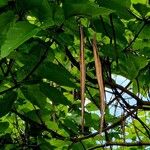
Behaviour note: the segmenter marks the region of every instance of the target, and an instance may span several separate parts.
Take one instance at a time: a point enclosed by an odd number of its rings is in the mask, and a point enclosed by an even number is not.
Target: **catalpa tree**
[[[112,149],[146,149],[150,144],[150,85],[150,8],[149,0],[125,0],[123,1],[115,0],[15,0],[1,0],[0,3],[0,100],[0,145],[1,149],[15,149],[64,150],[70,149],[75,150]]]

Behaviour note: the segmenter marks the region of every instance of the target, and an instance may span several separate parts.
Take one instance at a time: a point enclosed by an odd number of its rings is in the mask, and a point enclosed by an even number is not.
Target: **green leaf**
[[[3,30],[4,30],[7,25],[11,23],[12,23],[12,22],[14,19],[14,13],[11,11],[7,11],[9,12],[2,13],[0,16],[0,29]]]
[[[147,64],[148,63],[146,58],[141,56],[137,56],[131,55],[125,56],[125,55],[121,57],[120,60],[120,65],[117,67],[119,67],[118,70],[119,68],[118,73],[119,73],[125,77],[131,80],[132,80],[137,77],[138,74],[140,70],[146,66]]]
[[[45,123],[49,129],[53,130],[54,131],[58,131],[59,129],[57,123],[52,121],[47,120]]]
[[[128,25],[128,29],[133,32],[133,35],[137,34],[140,28],[142,28],[143,24],[143,22],[132,20],[130,21],[129,21],[127,25]],[[140,34],[141,34],[141,33],[140,32]]]
[[[145,47],[145,48],[140,50],[139,53],[145,56],[145,57],[149,57],[150,55],[150,47]]]
[[[146,40],[144,39],[150,39],[150,37],[148,36],[150,33],[150,25],[148,24],[146,25],[145,26],[141,32],[139,36],[139,38]]]
[[[65,21],[64,14],[64,10],[62,8],[58,7],[57,6],[54,14],[54,20],[56,25],[60,25]]]
[[[116,0],[108,0],[110,1],[106,0],[105,1],[103,0],[98,0],[100,4],[101,1],[101,5],[106,5],[104,6],[110,7],[117,10],[118,8],[119,10],[122,6],[122,9],[124,7],[125,8],[129,8],[131,4],[131,1],[129,0],[122,1],[120,4],[120,1]],[[108,2],[110,3],[107,3]],[[113,4],[113,5],[112,6],[112,4]]]
[[[50,144],[56,147],[58,147],[54,149],[59,149],[63,150],[67,149],[67,148],[70,143],[70,142],[64,140],[54,139],[54,138],[50,140]],[[67,147],[66,148],[66,146],[67,146]]]
[[[75,19],[76,18],[70,18],[66,20],[65,19],[64,26],[64,27],[67,32],[68,33],[72,35],[76,35],[79,36],[78,28],[78,24]]]
[[[33,104],[37,106],[42,109],[45,107],[46,103],[46,98],[42,92],[40,90],[38,86],[34,85],[29,85],[31,86],[21,88],[21,90],[27,100],[28,100]],[[36,95],[35,93],[36,90]]]
[[[0,133],[4,133],[7,129],[9,126],[9,122],[0,122]]]
[[[34,110],[28,111],[24,113],[25,115],[26,116],[32,120],[36,122],[41,123],[41,119],[45,122],[49,120],[50,116],[49,118],[50,112],[46,109],[41,109],[43,110],[39,109]],[[39,117],[40,115],[40,119]]]
[[[86,106],[87,110],[90,111],[97,111],[98,109],[95,104],[91,103],[88,103]]]
[[[45,95],[46,96],[52,101],[55,105],[60,104],[68,105],[71,104],[68,100],[63,94],[62,92],[58,90],[54,87],[51,86],[47,84],[41,84],[40,87],[40,89]]]
[[[6,93],[3,98],[0,98],[0,117],[1,117],[7,114],[11,109],[14,102],[17,98],[17,93],[12,91],[13,92]]]
[[[149,8],[146,4],[142,4],[138,3],[139,4],[133,4],[134,9],[138,11],[139,15],[140,13],[142,17],[145,17],[150,11],[150,6]]]
[[[82,144],[78,142],[79,143],[74,143],[72,147],[72,150],[84,150],[85,149]]]
[[[149,93],[145,92],[145,89],[150,86],[150,82],[149,78],[150,74],[149,75],[149,70],[146,69],[146,67],[140,71],[140,75],[138,77],[138,81],[136,80],[134,80],[132,85],[133,89],[133,91],[135,94],[139,93],[140,90],[141,95],[144,95],[142,96],[147,97],[147,94]],[[148,68],[148,65],[147,66]]]
[[[0,0],[0,7],[4,7],[3,6],[7,5],[8,1],[9,0]]]
[[[39,18],[37,19],[41,21],[40,22],[44,24],[44,23],[48,24],[46,26],[54,24],[53,23],[52,18],[53,12],[53,8],[50,4],[48,0],[29,0],[31,1],[25,0],[18,1],[20,0],[18,0],[17,3],[20,9],[25,11],[30,11],[31,15],[36,16],[34,17]]]
[[[112,46],[112,44],[107,45],[109,44],[102,46],[102,50],[101,50],[104,55],[114,59],[118,58],[117,57],[122,55],[121,51],[121,47],[118,46],[120,45],[116,45],[116,47]]]
[[[113,32],[115,32],[115,38],[117,39],[115,39],[117,43],[126,45],[127,43],[127,41],[124,35],[125,33],[125,27],[124,23],[120,20],[121,19],[117,17],[119,16],[113,15],[112,14],[112,19],[114,31],[113,31],[112,26],[110,22],[110,20],[103,18],[103,22],[100,18],[94,18],[92,22],[92,27],[94,24],[94,28],[93,29],[97,32],[102,33],[103,36],[106,36],[113,39],[114,34]],[[112,47],[111,49],[113,48],[111,44],[111,48]]]
[[[49,139],[48,141],[45,137],[45,139],[41,137],[39,137],[38,140],[39,145],[40,149],[45,150],[49,150],[49,149],[53,150],[57,147],[51,145],[49,141]]]
[[[12,11],[8,11],[6,12],[1,14],[0,17],[0,30],[1,28],[0,37],[0,49],[6,37],[7,31],[9,28],[9,27],[12,23],[14,19],[14,13]]]
[[[58,35],[60,36],[57,37],[58,42],[59,42],[65,45],[73,45],[74,39],[74,37],[73,36],[69,34],[62,33]]]
[[[3,58],[9,55],[13,50],[17,48],[26,41],[35,35],[41,30],[35,26],[30,24],[30,23],[23,21],[15,23],[13,26],[12,25],[8,31],[5,42],[4,43],[1,48],[1,58]]]
[[[99,5],[110,9],[113,10],[115,10],[117,15],[121,18],[123,18],[128,19],[132,17],[128,12],[128,8],[129,9],[131,5],[131,1],[130,0],[126,0],[119,2],[121,1],[115,0],[97,0]]]
[[[97,123],[99,120],[100,117],[99,117],[98,113],[99,113],[99,111],[96,111],[96,113],[85,113],[85,126],[87,126],[87,127],[93,127],[95,130],[98,130],[99,127],[98,126],[100,125]],[[92,124],[91,124],[92,121]],[[96,113],[97,113],[97,114]]]
[[[147,4],[147,0],[131,0],[132,3],[137,4],[138,3]]]
[[[63,6],[64,10],[64,11],[66,18],[68,18],[72,16],[84,15],[87,16],[94,17],[102,15],[102,16],[104,15],[106,16],[113,12],[111,9],[103,8],[105,7],[100,7],[94,3],[90,2],[84,2],[86,3],[81,2],[77,3],[78,2],[72,2],[66,1],[68,2],[65,2]]]
[[[78,127],[77,123],[71,118],[67,117],[62,121],[64,121],[64,125],[65,125],[73,130],[73,132],[77,134],[78,132]]]
[[[150,39],[138,39],[134,42],[133,47],[135,49],[144,49],[145,47],[150,48]]]
[[[109,135],[109,136],[111,139],[115,138],[116,139],[120,139],[120,134],[119,136],[120,132],[111,132]]]
[[[71,87],[77,88],[76,87],[75,83],[74,83],[70,80],[74,78],[73,77],[68,70],[65,69],[62,65],[58,65],[51,62],[47,62],[41,66],[38,71],[39,75],[43,77],[44,78],[49,79],[47,80],[53,81],[58,84],[61,85]]]

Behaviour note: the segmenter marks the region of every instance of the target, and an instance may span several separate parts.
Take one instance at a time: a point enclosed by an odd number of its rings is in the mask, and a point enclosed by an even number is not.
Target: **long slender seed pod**
[[[82,133],[84,133],[84,116],[85,108],[84,110],[85,100],[85,95],[84,97],[85,93],[85,65],[84,50],[84,41],[83,28],[84,27],[80,26],[80,86],[81,90],[80,88],[81,94],[81,119]]]
[[[100,121],[100,131],[99,129],[100,134],[102,133],[104,120],[105,108],[105,98],[104,85],[103,81],[102,68],[101,62],[100,58],[98,54],[98,50],[96,40],[96,34],[94,34],[93,41],[93,50],[95,63],[96,75],[98,83],[99,91],[99,95],[100,101],[99,99],[100,107],[101,118]]]

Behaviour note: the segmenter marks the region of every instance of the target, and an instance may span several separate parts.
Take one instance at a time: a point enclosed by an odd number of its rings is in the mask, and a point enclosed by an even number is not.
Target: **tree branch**
[[[139,30],[135,35],[133,39],[123,50],[125,53],[127,49],[131,47],[131,46],[135,41],[138,37],[141,32],[145,26],[145,24],[146,26],[145,21]]]
[[[28,122],[30,124],[34,124],[38,126],[39,128],[40,126],[40,129],[47,131],[50,133],[51,133],[51,135],[55,138],[59,138],[57,139],[64,140],[68,138],[66,137],[65,137],[52,130],[48,128],[47,127],[47,126],[41,123],[35,122],[35,121],[20,113],[13,109],[12,108],[11,112],[16,114],[18,116],[23,120],[26,122]]]
[[[107,143],[102,145],[98,145],[94,147],[89,148],[88,150],[93,150],[99,148],[103,148],[107,146],[122,146],[126,147],[135,146],[150,146],[150,142],[143,142],[129,143],[124,143],[110,142],[112,143]]]
[[[138,107],[133,110],[129,112],[125,115],[121,117],[118,121],[109,126],[107,126],[107,127],[103,129],[103,132],[111,129],[116,127],[117,126],[121,124],[121,122],[125,120],[138,110]],[[73,139],[71,140],[75,142],[79,142],[79,141],[94,137],[100,133],[98,132],[93,133],[82,137],[77,138],[79,137],[74,137],[70,138]]]

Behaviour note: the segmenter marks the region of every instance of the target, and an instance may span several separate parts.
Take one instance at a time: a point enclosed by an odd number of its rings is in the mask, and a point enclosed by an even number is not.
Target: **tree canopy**
[[[125,0],[121,1],[117,0],[0,0],[0,101],[0,149],[8,150],[18,149],[61,150],[78,150],[109,149],[146,149],[150,144],[150,40],[150,6],[148,0]]]

